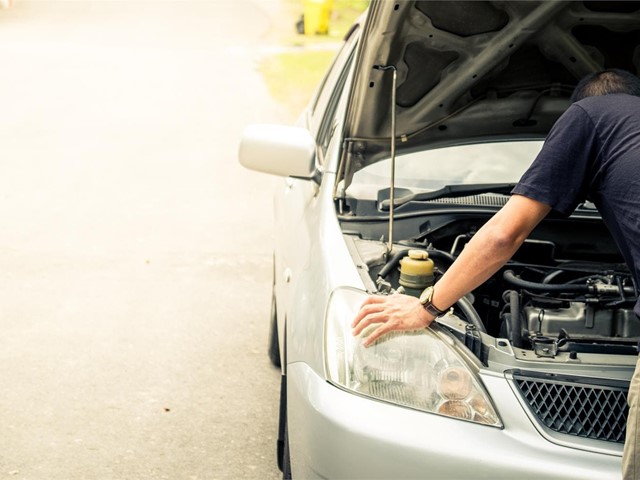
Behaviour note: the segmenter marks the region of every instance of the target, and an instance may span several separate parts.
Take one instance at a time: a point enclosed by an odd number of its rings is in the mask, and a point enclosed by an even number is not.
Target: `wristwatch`
[[[423,307],[427,312],[435,317],[437,317],[445,314],[447,310],[441,310],[436,307],[432,302],[434,287],[430,286],[425,289],[421,294],[419,298],[421,303]]]

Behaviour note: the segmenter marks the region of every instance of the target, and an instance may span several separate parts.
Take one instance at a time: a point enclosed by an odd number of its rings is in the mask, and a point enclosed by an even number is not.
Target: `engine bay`
[[[568,219],[551,219],[543,221],[508,263],[485,283],[452,306],[449,311],[479,331],[496,338],[508,340],[514,348],[530,351],[537,357],[552,358],[567,352],[572,359],[581,353],[600,353],[637,356],[640,337],[640,321],[632,311],[638,296],[638,287],[600,219],[593,216]],[[445,219],[436,215],[425,221],[425,216],[412,223],[421,225],[410,237],[395,242],[392,251],[380,240],[363,238],[362,234],[352,236],[354,248],[360,258],[359,263],[366,265],[367,284],[369,289],[380,294],[402,293],[419,296],[423,289],[438,281],[483,222],[479,217],[472,223],[464,214],[456,219],[449,210]],[[420,279],[415,274],[414,264],[419,266],[420,262],[431,263],[432,274]],[[376,229],[368,224],[369,233]],[[411,270],[404,266],[411,262]]]

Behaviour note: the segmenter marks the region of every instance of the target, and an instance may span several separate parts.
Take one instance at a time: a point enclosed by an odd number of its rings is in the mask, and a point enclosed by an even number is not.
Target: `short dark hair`
[[[577,84],[571,97],[571,102],[575,102],[587,97],[611,94],[622,93],[636,96],[640,96],[640,78],[627,71],[619,69],[608,69],[601,71],[592,73],[587,75]]]

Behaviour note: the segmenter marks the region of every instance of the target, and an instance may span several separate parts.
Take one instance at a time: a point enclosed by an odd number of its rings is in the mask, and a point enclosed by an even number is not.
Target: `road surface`
[[[200,1],[17,1],[12,9],[0,11],[0,327],[0,372],[3,388],[0,397],[0,478],[33,479],[193,479],[280,478],[274,459],[279,372],[269,364],[265,353],[270,299],[272,228],[271,195],[274,179],[241,169],[236,160],[238,136],[248,122],[277,121],[282,112],[270,99],[256,67],[260,55],[256,47],[268,43],[280,8],[279,1],[222,0]]]

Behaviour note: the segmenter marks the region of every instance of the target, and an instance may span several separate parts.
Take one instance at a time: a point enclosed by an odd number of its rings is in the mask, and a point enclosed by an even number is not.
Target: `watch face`
[[[432,296],[433,287],[428,287],[422,292],[419,298],[420,301],[423,305],[430,301]]]

